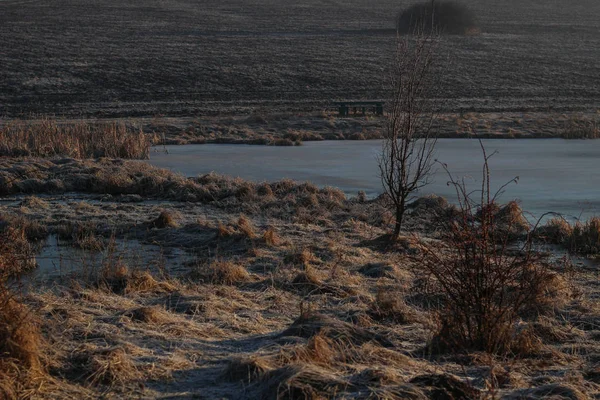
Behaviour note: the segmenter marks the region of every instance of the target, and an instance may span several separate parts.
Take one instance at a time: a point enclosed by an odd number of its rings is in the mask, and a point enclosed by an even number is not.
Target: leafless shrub
[[[430,277],[444,299],[445,307],[439,314],[440,328],[433,343],[440,350],[465,349],[478,350],[494,353],[509,352],[515,336],[515,322],[526,310],[536,307],[540,294],[544,293],[551,275],[532,248],[532,239],[529,235],[519,251],[511,251],[508,247],[511,237],[511,229],[500,229],[495,220],[495,196],[490,191],[490,173],[488,165],[489,157],[482,146],[484,161],[480,198],[475,200],[463,181],[458,181],[449,174],[451,183],[457,191],[460,215],[445,226],[442,248],[423,243],[422,274],[425,279]]]
[[[414,193],[427,184],[432,171],[434,149],[436,144],[436,128],[434,124],[436,113],[436,105],[431,96],[435,86],[432,71],[435,55],[439,42],[439,37],[433,31],[427,33],[418,29],[414,38],[398,38],[396,52],[391,74],[391,104],[387,116],[387,128],[378,162],[381,180],[395,216],[395,224],[392,239],[396,239],[400,234],[408,200]]]

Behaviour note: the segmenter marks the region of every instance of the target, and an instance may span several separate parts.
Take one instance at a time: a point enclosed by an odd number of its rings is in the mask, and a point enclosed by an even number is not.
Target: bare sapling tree
[[[407,203],[416,192],[428,183],[433,171],[435,146],[437,141],[436,117],[438,109],[434,94],[438,77],[434,73],[434,63],[441,36],[434,30],[419,29],[413,35],[403,36],[398,35],[395,56],[393,62],[390,80],[391,88],[391,103],[388,109],[386,131],[381,154],[378,161],[383,187],[390,200],[395,218],[395,224],[392,240],[398,239],[401,231]]]

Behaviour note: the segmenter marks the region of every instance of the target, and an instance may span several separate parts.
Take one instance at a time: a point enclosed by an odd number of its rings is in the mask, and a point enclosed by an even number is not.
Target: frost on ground
[[[46,237],[58,238],[59,247],[97,256],[98,263],[64,277],[59,268],[51,278],[38,283],[23,273],[21,281],[7,280],[15,300],[3,303],[1,321],[26,321],[36,327],[37,347],[17,336],[19,330],[0,331],[31,353],[4,350],[0,370],[15,379],[0,380],[0,389],[27,398],[122,398],[347,398],[400,399],[451,398],[592,398],[599,395],[600,315],[596,270],[584,265],[546,260],[554,285],[540,293],[539,308],[523,314],[514,330],[516,344],[508,354],[492,355],[478,351],[440,351],[434,345],[444,301],[422,278],[419,255],[424,245],[431,249],[440,243],[439,219],[452,217],[455,209],[440,198],[421,199],[412,205],[403,238],[392,245],[385,241],[389,220],[383,198],[369,201],[361,197],[348,199],[337,190],[288,181],[257,184],[214,175],[188,179],[154,169],[138,170],[135,163],[109,161],[61,162],[4,159],[0,173],[14,184],[0,202],[2,238],[11,237],[0,258],[25,271]],[[142,253],[135,264],[123,255],[123,246],[134,239],[139,245],[160,247],[165,257]],[[172,268],[172,252],[180,252],[178,268]],[[27,255],[8,260],[8,254]],[[111,196],[99,194],[112,187]],[[68,187],[69,193],[54,189]]]

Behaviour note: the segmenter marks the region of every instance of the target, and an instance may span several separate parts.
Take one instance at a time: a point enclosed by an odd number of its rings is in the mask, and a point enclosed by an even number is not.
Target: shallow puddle
[[[85,278],[98,273],[103,266],[120,263],[126,266],[131,270],[146,270],[156,273],[164,273],[168,275],[177,275],[185,272],[184,264],[192,259],[184,250],[170,248],[166,249],[156,245],[145,244],[136,240],[124,239],[116,239],[107,244],[105,251],[91,251],[74,247],[68,242],[61,240],[55,235],[51,235],[48,239],[39,249],[35,257],[38,267],[23,277],[23,281],[34,283],[60,282],[74,278]]]

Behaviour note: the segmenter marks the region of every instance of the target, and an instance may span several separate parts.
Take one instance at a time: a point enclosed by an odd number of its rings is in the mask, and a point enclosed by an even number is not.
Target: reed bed
[[[104,157],[130,159],[149,159],[150,139],[141,131],[122,123],[101,123],[91,122],[61,123],[51,119],[45,119],[39,122],[11,122],[0,128],[0,156],[20,157],[24,156],[41,157],[67,157],[79,159]]]

